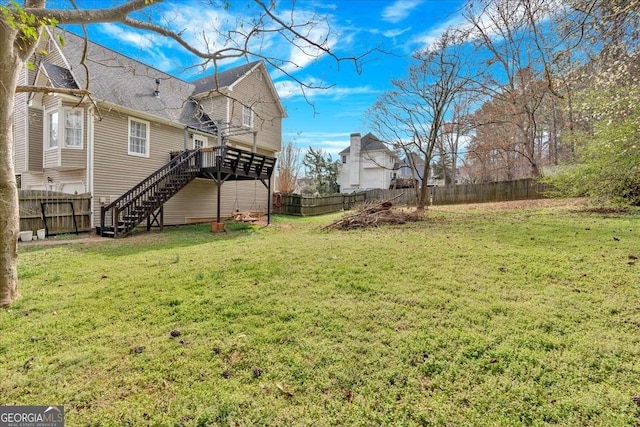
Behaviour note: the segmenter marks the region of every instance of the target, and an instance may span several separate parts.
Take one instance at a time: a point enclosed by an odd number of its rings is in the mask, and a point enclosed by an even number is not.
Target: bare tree
[[[293,73],[300,66],[293,60],[271,56],[268,49],[263,49],[266,41],[275,37],[275,42],[293,45],[305,59],[328,55],[339,61],[348,60],[358,65],[358,58],[339,58],[332,50],[332,33],[326,18],[321,16],[298,15],[292,10],[296,2],[291,2],[291,9],[276,8],[276,3],[257,0],[249,0],[237,17],[244,16],[244,20],[239,19],[235,28],[227,31],[212,29],[212,33],[202,32],[203,49],[188,41],[182,29],[177,30],[170,27],[171,19],[162,19],[155,8],[162,0],[128,0],[114,7],[84,9],[76,7],[72,0],[73,9],[48,9],[45,0],[25,0],[22,6],[15,2],[8,2],[0,7],[0,307],[6,307],[18,297],[17,258],[17,240],[19,228],[18,196],[13,157],[13,110],[16,93],[35,92],[61,92],[82,95],[90,94],[91,86],[89,78],[85,88],[63,90],[46,87],[19,85],[19,75],[35,52],[44,27],[58,24],[74,24],[83,25],[111,22],[146,31],[171,39],[187,51],[201,59],[200,66],[213,66],[216,73],[219,62],[231,58],[251,57],[260,58],[298,82],[304,89],[313,87],[296,79]],[[233,2],[211,0],[206,6],[222,10],[235,8]],[[212,40],[221,38],[226,42],[218,44]],[[147,12],[146,18],[142,16],[141,11]]]
[[[551,4],[548,0],[491,0],[481,3],[470,1],[466,5],[464,15],[469,25],[468,36],[475,46],[479,58],[486,58],[481,69],[483,73],[480,83],[484,93],[491,102],[500,104],[501,117],[498,119],[513,129],[513,142],[511,149],[528,161],[530,170],[529,175],[535,177],[540,175],[540,153],[537,149],[536,138],[538,134],[538,111],[546,96],[551,96],[553,87],[548,65],[551,61],[549,52],[553,50],[540,28],[541,24],[550,12]],[[544,86],[541,82],[548,82]]]
[[[460,155],[459,151],[463,141],[468,135],[470,129],[469,116],[473,100],[473,96],[471,92],[467,92],[456,97],[453,102],[450,116],[445,124],[438,142],[438,149],[442,157],[443,167],[444,167],[444,159],[450,159],[449,172],[444,174],[447,179],[445,185],[455,185],[457,181],[457,176],[458,162]]]
[[[292,142],[288,142],[278,154],[278,173],[276,179],[276,186],[279,192],[283,194],[292,194],[296,191],[301,165],[300,154],[301,156],[301,148],[294,146]]]
[[[392,80],[394,89],[383,94],[367,113],[371,125],[379,136],[394,150],[402,150],[407,158],[412,158],[417,153],[424,161],[423,169],[418,172],[423,184],[419,190],[417,208],[422,211],[427,203],[427,181],[429,177],[431,164],[436,146],[445,131],[445,123],[452,112],[452,102],[464,92],[471,81],[469,69],[464,59],[462,41],[456,32],[448,30],[430,47],[414,56],[416,64],[408,70],[408,77],[402,80]]]

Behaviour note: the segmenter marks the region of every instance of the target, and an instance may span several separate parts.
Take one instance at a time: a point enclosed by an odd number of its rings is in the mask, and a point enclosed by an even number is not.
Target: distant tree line
[[[425,160],[423,168],[414,171],[416,177],[438,176],[448,184],[459,182],[485,182],[544,176],[561,194],[600,197],[640,206],[640,51],[640,0],[489,0],[482,2],[469,0],[463,9],[464,22],[443,32],[441,36],[423,50],[415,53],[406,77],[392,81],[392,89],[382,94],[367,113],[371,129],[394,150],[409,155],[418,154]],[[427,195],[418,195],[423,207]]]

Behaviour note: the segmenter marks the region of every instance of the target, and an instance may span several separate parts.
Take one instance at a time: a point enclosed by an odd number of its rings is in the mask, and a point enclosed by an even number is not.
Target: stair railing
[[[113,227],[114,238],[118,236],[121,223],[123,226],[122,233],[126,234],[157,209],[195,177],[200,169],[200,160],[199,151],[193,151],[185,150],[150,175],[110,204],[101,208],[101,234],[105,231],[106,227]],[[111,220],[111,224],[107,224],[107,219]]]

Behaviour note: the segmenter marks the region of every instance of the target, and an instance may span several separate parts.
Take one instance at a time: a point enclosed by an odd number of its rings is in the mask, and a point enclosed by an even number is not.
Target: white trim
[[[24,150],[25,158],[23,172],[26,172],[30,170],[29,165],[29,158],[31,141],[30,136],[29,116],[30,102],[31,104],[30,96],[31,94],[27,93],[25,97],[24,114],[24,132],[25,130],[24,140],[25,152]],[[28,85],[28,75],[29,71],[25,63],[23,68],[24,78],[24,83]],[[15,149],[16,145],[14,140],[14,160],[15,158]]]
[[[127,147],[128,155],[147,158],[150,156],[150,122],[133,117],[129,116],[128,119]],[[139,123],[145,124],[146,128],[145,137],[146,138],[145,145],[145,153],[139,153],[131,150],[131,127],[132,121]]]
[[[68,149],[84,149],[84,115],[84,107],[63,107],[63,121],[62,130],[61,134],[63,139],[63,144],[61,148]],[[80,146],[66,144],[66,114],[71,111],[80,111]]]
[[[44,151],[50,151],[59,149],[60,145],[60,108],[49,110],[45,110],[44,121]],[[50,146],[51,136],[51,122],[50,118],[53,114],[57,114],[57,120],[56,125],[57,129],[56,140],[56,146]]]
[[[263,62],[260,61],[255,67],[253,67],[242,76],[237,79],[229,86],[228,85],[229,90],[233,90],[235,85],[236,85],[248,75],[258,68],[260,68],[265,76],[263,80],[268,86],[276,102],[276,104],[281,113],[283,118],[287,117],[286,111],[283,106],[279,95],[268,72],[267,73],[266,67]]]
[[[44,27],[46,32],[47,30],[49,41],[52,42],[65,64],[67,69],[73,78],[77,85],[79,82],[75,74],[71,65],[63,53],[61,48],[58,44],[58,40],[54,37],[52,33],[48,27]]]
[[[242,126],[248,127],[248,128],[252,129],[254,125],[254,113],[252,108],[244,105],[242,105],[242,115],[241,120]],[[250,115],[249,121],[248,125],[245,121],[247,109],[249,111]]]
[[[87,190],[93,197],[94,191],[94,125],[93,106],[87,110],[87,161],[86,176]],[[95,223],[93,212],[93,205],[94,201],[92,197],[92,201],[90,207],[90,227],[93,228]]]
[[[197,134],[193,133],[195,134],[192,134],[192,148],[194,149],[207,147],[209,146],[207,137]],[[196,140],[199,140],[203,142],[203,143],[202,147],[196,147]]]
[[[67,60],[61,49],[58,45],[57,39],[54,37],[52,33],[48,27],[45,27],[45,31],[47,32],[49,37],[49,41],[52,41],[58,53],[64,62],[68,70],[71,71],[71,66],[69,62]]]
[[[233,90],[235,85],[237,84],[256,69],[263,63],[259,62],[241,76],[235,80],[232,84],[228,86],[229,90]]]
[[[97,100],[98,108],[103,108],[109,112],[114,111],[134,117],[138,117],[142,119],[141,121],[145,120],[151,122],[155,124],[165,124],[169,126],[181,129],[185,129],[185,124],[167,119],[163,118],[137,110],[125,107],[107,101]]]

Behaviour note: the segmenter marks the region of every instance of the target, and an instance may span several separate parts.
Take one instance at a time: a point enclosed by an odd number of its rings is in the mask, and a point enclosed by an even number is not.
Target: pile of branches
[[[332,229],[345,230],[370,227],[378,227],[384,225],[390,225],[403,224],[408,222],[417,221],[421,219],[420,213],[415,211],[409,211],[405,209],[392,209],[393,204],[389,200],[384,202],[375,204],[365,204],[358,209],[357,213],[347,215],[323,227],[322,230]]]

